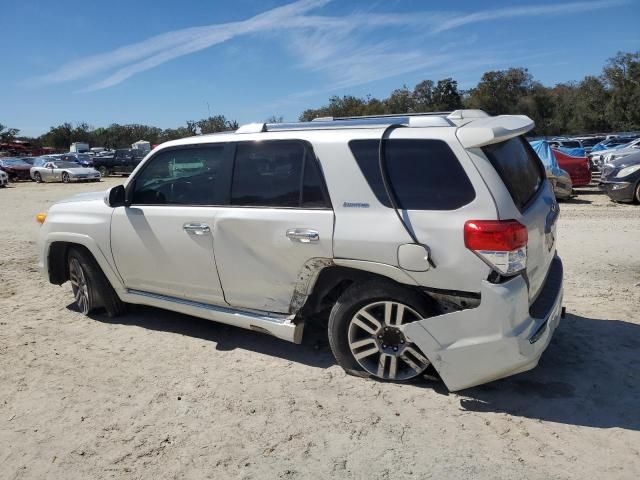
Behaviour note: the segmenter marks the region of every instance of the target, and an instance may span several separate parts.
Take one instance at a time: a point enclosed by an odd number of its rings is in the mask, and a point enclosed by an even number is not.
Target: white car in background
[[[74,162],[57,160],[47,162],[40,166],[35,166],[31,168],[30,173],[32,179],[39,183],[44,182],[61,182],[66,183],[82,181],[100,181],[100,173],[92,167],[83,167]]]
[[[592,165],[601,166],[617,158],[620,158],[640,151],[640,137],[624,145],[609,149],[597,151],[589,154],[589,157]]]

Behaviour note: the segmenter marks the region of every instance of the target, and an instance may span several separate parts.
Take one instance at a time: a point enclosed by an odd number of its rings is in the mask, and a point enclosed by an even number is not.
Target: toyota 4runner
[[[534,126],[526,116],[490,116],[476,109],[443,113],[350,118],[323,118],[307,123],[245,125],[234,132],[200,136],[168,142],[149,153],[124,184],[102,193],[81,194],[52,206],[47,215],[40,215],[39,264],[50,283],[61,285],[69,280],[79,310],[86,315],[101,307],[111,316],[123,314],[127,303],[154,306],[266,333],[299,344],[305,323],[328,317],[328,338],[337,362],[349,373],[402,382],[421,375],[432,365],[450,390],[458,390],[534,368],[562,317],[563,269],[554,244],[559,209],[539,158],[522,136]]]

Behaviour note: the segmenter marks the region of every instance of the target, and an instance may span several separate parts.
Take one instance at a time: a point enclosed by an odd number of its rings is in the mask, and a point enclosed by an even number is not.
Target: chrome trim
[[[290,239],[302,243],[319,242],[319,232],[315,230],[310,229],[298,228],[293,229],[288,229],[286,232],[286,236]]]
[[[226,307],[208,304],[154,293],[132,289],[127,289],[128,294],[140,296],[179,304],[211,311],[228,314],[236,314],[281,325],[286,323],[290,316],[286,314],[277,314],[269,312],[254,311],[248,310],[235,309],[231,307]]]
[[[183,225],[183,230],[191,234],[198,235],[202,235],[207,234],[211,232],[211,228],[207,224],[203,223],[187,223]]]

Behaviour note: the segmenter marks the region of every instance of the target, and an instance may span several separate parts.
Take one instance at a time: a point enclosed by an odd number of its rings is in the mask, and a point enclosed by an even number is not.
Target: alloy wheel
[[[41,183],[42,181],[42,180],[41,176],[39,172],[36,172],[34,175],[35,180],[37,183]]]
[[[70,281],[72,286],[72,290],[78,307],[81,312],[86,315],[89,311],[89,295],[88,286],[84,272],[80,263],[76,258],[72,258],[69,267]]]
[[[401,303],[392,301],[379,301],[362,307],[351,319],[348,330],[348,344],[352,354],[360,366],[371,374],[379,378],[390,380],[407,380],[418,376],[428,367],[430,363],[417,347],[406,339],[399,326],[424,318],[410,307]]]
[[[69,183],[69,174],[66,172],[65,171],[62,175],[62,179],[63,183]]]

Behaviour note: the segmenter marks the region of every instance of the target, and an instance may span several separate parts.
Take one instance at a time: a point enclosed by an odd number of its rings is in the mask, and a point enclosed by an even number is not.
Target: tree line
[[[534,79],[526,68],[512,68],[485,72],[476,86],[468,90],[459,89],[457,81],[451,77],[436,81],[424,80],[411,89],[406,85],[391,92],[387,98],[379,99],[371,96],[359,97],[349,95],[330,97],[326,105],[305,110],[298,119],[306,122],[317,117],[331,116],[335,117],[453,110],[461,108],[481,109],[492,115],[505,114],[525,114],[536,122],[535,135],[553,135],[640,130],[640,51],[629,53],[621,52],[608,60],[599,76],[587,76],[579,82],[562,83],[549,87]],[[113,124],[107,127],[94,128],[83,122],[74,125],[67,123],[52,127],[48,132],[36,138],[19,137],[19,130],[0,125],[0,143],[17,139],[29,141],[36,147],[43,146],[65,149],[74,142],[86,142],[93,146],[112,148],[126,147],[143,138],[153,144],[190,136],[238,129],[238,122],[220,114],[196,121],[187,121],[184,126],[165,129],[152,126],[136,124],[125,125]],[[282,117],[272,116],[267,122],[282,122]]]

